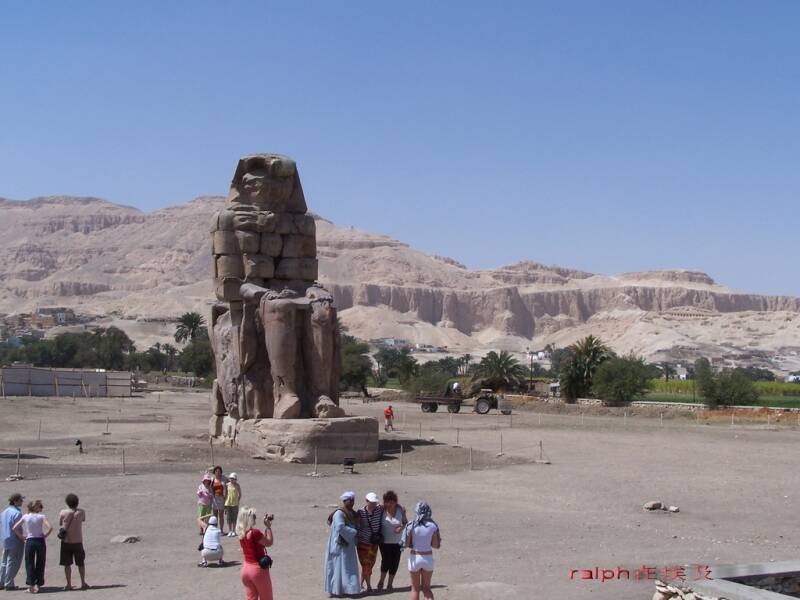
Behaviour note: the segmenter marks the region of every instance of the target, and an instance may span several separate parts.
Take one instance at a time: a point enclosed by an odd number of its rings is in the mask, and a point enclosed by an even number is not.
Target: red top
[[[385,418],[390,419],[388,418],[393,418],[393,409],[390,407],[386,407],[388,408],[384,409],[384,414]]]
[[[258,563],[259,558],[266,554],[266,548],[259,543],[258,542],[265,536],[258,528],[253,528],[249,530],[244,539],[240,539],[240,544],[244,558],[244,563]]]

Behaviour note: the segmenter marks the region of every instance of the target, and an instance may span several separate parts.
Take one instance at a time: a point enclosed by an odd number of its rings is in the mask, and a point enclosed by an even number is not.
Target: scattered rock
[[[110,539],[111,543],[136,543],[142,540],[140,537],[135,535],[119,535]]]
[[[670,512],[674,513],[678,513],[680,509],[679,508],[678,506],[670,506],[666,509]]]
[[[649,501],[643,505],[643,509],[652,511],[655,510],[659,510],[663,509],[663,503],[659,501]]]

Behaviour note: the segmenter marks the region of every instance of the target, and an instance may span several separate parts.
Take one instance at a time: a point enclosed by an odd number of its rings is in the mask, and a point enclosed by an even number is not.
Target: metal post
[[[735,411],[736,410],[732,409],[731,418],[731,427],[734,427],[734,415]]]
[[[767,425],[769,428],[770,424],[770,414],[768,411],[767,416]]]
[[[108,434],[109,432],[109,417],[107,417],[106,420],[106,426],[105,433]]]
[[[400,475],[402,476],[404,473],[404,445],[405,444],[401,443],[400,454]]]
[[[623,419],[623,423],[625,427],[627,423],[627,411],[625,411],[624,414]]]
[[[460,444],[460,429],[458,428],[456,428],[456,444],[454,445],[459,446]]]
[[[171,431],[171,416],[168,416],[167,419],[167,425],[168,423],[167,431]]]
[[[210,450],[211,462],[212,467],[216,464],[214,458],[214,451],[213,438],[209,437]]]
[[[318,452],[316,444],[314,447],[314,465],[313,474],[315,475],[317,474],[318,462]]]
[[[5,401],[6,397],[6,396],[4,383],[2,371],[0,371],[0,391],[2,392],[2,396]]]
[[[17,449],[16,470],[16,475],[20,475],[20,469],[21,449],[19,448]]]
[[[473,469],[473,451],[472,447],[469,447],[469,470],[472,471]]]
[[[38,422],[37,437],[38,440],[41,440],[41,433],[42,423],[41,418]]]
[[[661,412],[660,415],[660,424],[663,428],[663,412]]]
[[[450,413],[449,416],[449,423],[452,428],[453,422],[453,413]]]
[[[700,424],[700,413],[699,409],[696,413],[696,425],[699,426]]]
[[[513,428],[513,413],[510,413],[509,416],[509,427],[512,428]]]
[[[581,412],[580,417],[580,424],[583,425],[584,425],[584,414],[585,413]]]
[[[503,435],[501,431],[500,436],[500,450],[499,454],[502,455],[503,453]]]
[[[540,439],[539,446],[539,461],[542,461],[543,459],[543,443]]]
[[[126,468],[125,453],[125,449],[123,446],[122,451],[122,474],[125,475],[126,473]]]
[[[422,424],[420,420],[419,425],[419,432],[418,439],[421,440],[422,438]]]

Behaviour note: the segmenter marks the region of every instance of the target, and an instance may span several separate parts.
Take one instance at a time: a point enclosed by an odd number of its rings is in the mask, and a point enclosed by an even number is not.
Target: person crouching
[[[224,552],[221,542],[221,531],[218,526],[218,521],[215,516],[211,516],[208,520],[208,526],[205,531],[202,544],[201,555],[202,560],[197,566],[204,567],[208,567],[208,561],[217,562],[219,566],[224,566],[223,556]]]

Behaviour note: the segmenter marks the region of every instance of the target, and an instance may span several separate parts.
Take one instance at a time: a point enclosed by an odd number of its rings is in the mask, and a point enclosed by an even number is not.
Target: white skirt
[[[423,555],[411,553],[408,558],[408,570],[411,572],[417,572],[421,570],[432,572],[434,569],[434,560],[432,554],[427,555]]]

